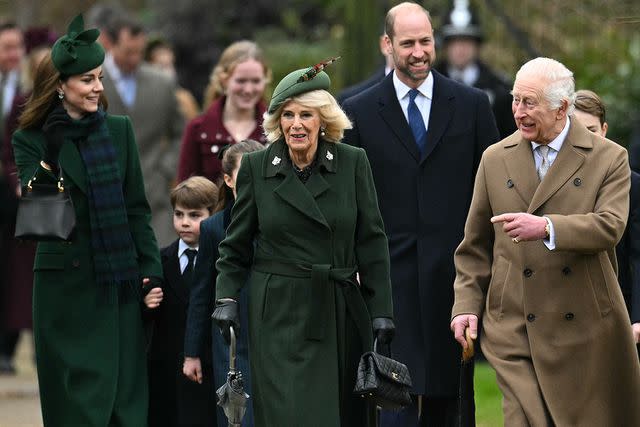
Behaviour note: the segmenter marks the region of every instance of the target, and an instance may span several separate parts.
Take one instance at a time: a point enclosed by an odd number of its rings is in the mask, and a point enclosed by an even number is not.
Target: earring
[[[325,132],[325,127],[321,127],[320,130],[320,136],[323,136],[324,137],[326,133]]]
[[[64,98],[64,93],[63,91],[59,91],[58,94],[58,98],[61,100],[65,99]]]

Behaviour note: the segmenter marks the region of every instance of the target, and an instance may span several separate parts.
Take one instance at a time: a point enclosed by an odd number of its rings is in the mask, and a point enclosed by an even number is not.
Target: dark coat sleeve
[[[231,222],[227,230],[226,238],[220,243],[219,248],[220,257],[216,264],[218,275],[216,282],[216,300],[224,298],[232,298],[238,300],[240,290],[245,283],[253,258],[254,238],[258,228],[258,215],[254,189],[254,166],[252,161],[257,153],[251,153],[243,156],[237,178],[236,185],[238,190],[236,200],[233,208]],[[259,169],[259,165],[255,165],[255,169]]]
[[[390,266],[388,244],[380,212],[371,169],[364,150],[359,149],[356,168],[357,223],[355,248],[362,293],[372,318],[379,317],[393,317],[390,275]]]
[[[210,331],[210,319],[212,303],[214,295],[215,278],[216,274],[215,263],[218,258],[218,251],[217,247],[219,242],[215,237],[213,229],[213,218],[201,222],[197,263],[195,264],[194,279],[190,293],[185,336],[184,353],[186,357],[198,357],[202,358],[204,338],[205,334]]]

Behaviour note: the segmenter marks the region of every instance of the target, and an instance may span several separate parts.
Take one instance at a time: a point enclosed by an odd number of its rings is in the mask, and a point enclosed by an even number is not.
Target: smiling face
[[[205,208],[195,209],[191,209],[180,205],[176,205],[173,214],[173,223],[175,231],[186,244],[190,246],[194,246],[198,244],[200,232],[200,222],[210,216],[209,210]]]
[[[102,66],[101,66],[82,74],[69,77],[66,81],[61,82],[59,90],[64,93],[63,105],[70,117],[78,119],[86,114],[95,112],[98,109],[100,96],[103,91],[102,79],[103,77],[102,70]]]
[[[392,38],[385,35],[388,53],[392,55],[394,62],[396,74],[401,81],[411,88],[417,88],[427,77],[436,58],[432,26],[427,15],[422,11],[415,8],[402,8],[397,10],[394,22],[394,33]]]
[[[290,101],[283,107],[280,118],[280,125],[287,145],[291,151],[301,153],[314,152],[318,144],[318,137],[321,124],[321,119],[318,109],[306,107],[296,102]]]
[[[512,93],[513,95],[512,110],[516,124],[524,139],[528,141],[534,141],[540,144],[548,144],[559,135],[565,124],[567,105],[565,100],[559,108],[553,108],[545,96],[544,89],[548,83],[542,77],[524,76],[517,79],[514,85]]]
[[[235,108],[241,110],[253,110],[258,102],[262,99],[266,84],[265,70],[263,64],[253,59],[249,59],[245,61],[237,64],[226,81],[226,87],[227,101]]]

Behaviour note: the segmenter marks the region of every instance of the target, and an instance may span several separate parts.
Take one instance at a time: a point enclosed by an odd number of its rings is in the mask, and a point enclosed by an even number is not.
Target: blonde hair
[[[314,90],[287,99],[272,113],[265,112],[264,117],[263,126],[267,140],[272,143],[280,139],[283,135],[280,125],[280,117],[285,106],[290,102],[295,102],[306,108],[311,108],[318,111],[325,134],[322,138],[329,142],[336,143],[343,139],[345,129],[352,129],[352,124],[333,96],[325,90]]]
[[[206,208],[212,214],[218,198],[218,189],[216,185],[207,178],[200,176],[193,176],[178,184],[171,192],[170,197],[172,207],[174,208],[178,205],[188,209],[201,209]]]
[[[233,43],[226,48],[222,53],[217,64],[213,69],[204,96],[204,106],[206,110],[214,101],[224,95],[225,91],[225,82],[231,75],[235,67],[241,63],[252,59],[262,64],[265,78],[267,85],[271,79],[271,71],[267,64],[261,48],[254,42],[247,40],[242,40]]]

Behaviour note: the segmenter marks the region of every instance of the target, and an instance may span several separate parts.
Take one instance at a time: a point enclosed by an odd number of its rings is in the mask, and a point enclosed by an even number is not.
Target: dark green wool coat
[[[287,145],[279,140],[266,150],[244,155],[237,180],[238,194],[225,240],[220,244],[216,298],[236,298],[249,272],[249,337],[255,426],[356,427],[365,425],[363,403],[352,394],[359,357],[372,340],[371,317],[392,317],[392,307],[388,247],[368,161],[363,149],[320,141],[317,154],[319,165],[305,185],[295,174],[286,154]],[[363,316],[354,315],[355,300],[344,297],[352,290],[363,308]],[[359,273],[360,286],[347,280],[353,269]],[[356,325],[366,325],[365,334],[359,334]]]
[[[33,317],[40,396],[44,423],[47,427],[92,426],[146,426],[148,397],[144,341],[140,302],[130,298],[127,302],[118,301],[116,286],[98,288],[95,281],[92,257],[86,170],[75,144],[65,143],[61,149],[59,160],[66,186],[70,190],[77,218],[76,233],[72,242],[39,242],[34,267]],[[145,196],[137,149],[129,118],[108,115],[106,120],[117,155],[129,226],[136,249],[141,277],[162,276],[162,270],[155,237],[149,224],[150,210]],[[39,180],[55,180],[54,176],[38,165],[44,154],[45,138],[41,130],[21,130],[13,136],[14,153],[21,180],[25,184],[36,172]]]

